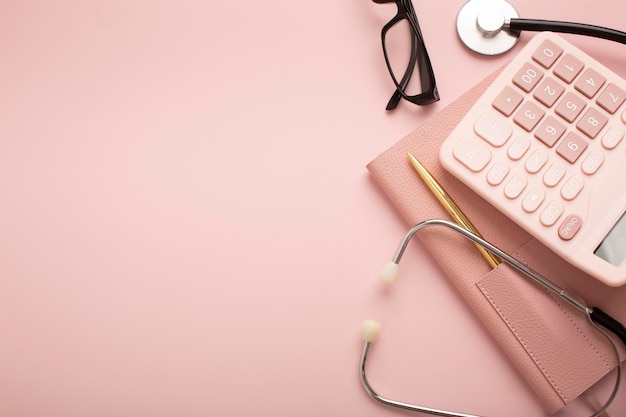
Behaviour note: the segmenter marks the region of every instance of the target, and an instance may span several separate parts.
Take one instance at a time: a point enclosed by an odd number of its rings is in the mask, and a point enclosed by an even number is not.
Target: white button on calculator
[[[454,150],[454,154],[455,158],[473,172],[480,172],[487,164],[491,158],[491,153],[488,148],[473,138],[466,138],[457,144]]]
[[[626,82],[612,71],[554,33],[544,32],[536,35],[518,54],[481,96],[442,145],[439,159],[446,169],[564,259],[590,275],[611,286],[626,284],[626,251],[616,259],[604,254],[613,252],[610,245],[619,245],[626,237],[621,235],[626,228],[626,139]]]

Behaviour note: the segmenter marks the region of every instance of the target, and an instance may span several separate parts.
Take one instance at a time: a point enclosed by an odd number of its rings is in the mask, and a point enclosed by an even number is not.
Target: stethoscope
[[[505,0],[469,0],[461,8],[457,16],[456,25],[458,34],[462,42],[471,50],[484,55],[499,55],[509,50],[517,43],[521,31],[548,31],[596,37],[626,44],[626,33],[616,30],[598,26],[578,23],[532,19],[521,19],[518,12],[513,5]]]
[[[626,344],[626,329],[618,322],[599,309],[587,306],[581,301],[535,271],[477,235],[458,225],[445,220],[434,219],[421,222],[412,227],[403,238],[395,253],[394,257],[385,265],[381,274],[383,279],[390,283],[395,282],[399,271],[399,263],[412,237],[419,231],[429,227],[442,227],[450,229],[475,243],[495,255],[528,278],[554,294],[585,315],[594,328],[607,338],[611,345],[616,359],[616,382],[611,394],[605,404],[591,417],[597,417],[603,414],[610,405],[619,391],[622,367],[619,350],[611,335],[604,328],[608,329],[615,334]],[[366,376],[366,363],[371,344],[377,339],[380,329],[380,324],[372,320],[366,320],[363,324],[363,335],[364,345],[360,362],[360,374],[362,383],[367,393],[377,401],[386,405],[415,412],[446,417],[480,417],[470,414],[466,414],[438,409],[397,401],[383,397],[374,391]]]

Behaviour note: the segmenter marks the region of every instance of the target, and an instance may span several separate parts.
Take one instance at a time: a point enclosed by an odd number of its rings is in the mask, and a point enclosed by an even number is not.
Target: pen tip
[[[408,157],[411,163],[416,169],[420,170],[424,170],[424,168],[422,164],[409,152],[407,152]]]

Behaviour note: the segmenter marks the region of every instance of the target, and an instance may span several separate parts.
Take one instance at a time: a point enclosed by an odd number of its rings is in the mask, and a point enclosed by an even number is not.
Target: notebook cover
[[[614,354],[609,342],[589,324],[584,315],[504,264],[492,270],[473,245],[462,237],[442,229],[425,229],[418,235],[449,278],[550,412],[555,412],[586,391],[616,366]],[[486,239],[575,295],[582,295],[588,306],[598,306],[622,322],[626,322],[626,287],[611,288],[573,268],[449,174],[439,165],[438,156],[440,144],[500,71],[497,71],[372,161],[367,166],[370,173],[409,225],[431,218],[451,219],[414,171],[407,158],[407,152],[411,153],[429,169]],[[626,351],[620,347],[623,359]]]

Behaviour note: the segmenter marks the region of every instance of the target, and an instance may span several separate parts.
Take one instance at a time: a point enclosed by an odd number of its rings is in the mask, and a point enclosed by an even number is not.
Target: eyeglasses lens
[[[416,43],[420,41],[408,19],[401,19],[386,30],[384,41],[386,59],[393,77],[404,93],[409,96],[414,96],[423,92],[423,88],[421,78],[423,74],[420,68],[420,50]],[[429,88],[426,84],[425,88]]]

